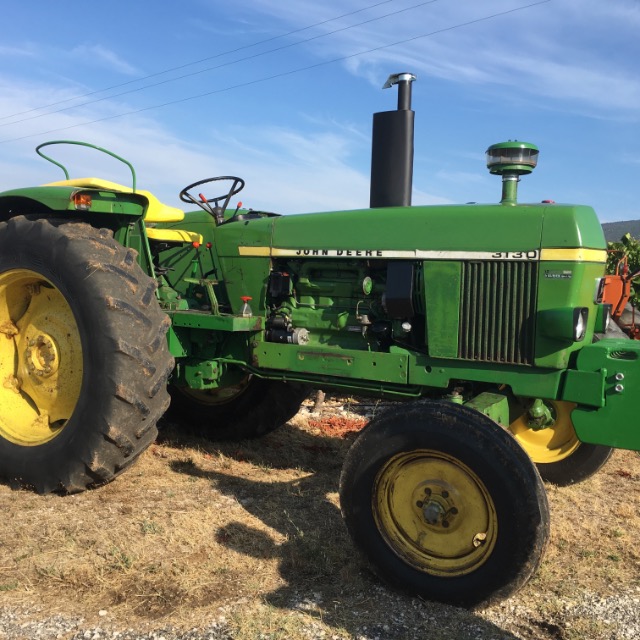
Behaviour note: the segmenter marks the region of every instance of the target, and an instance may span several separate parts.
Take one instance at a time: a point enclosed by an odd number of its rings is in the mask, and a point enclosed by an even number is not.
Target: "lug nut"
[[[483,532],[481,532],[476,534],[473,538],[472,543],[475,548],[477,548],[484,544],[486,542],[487,534]]]

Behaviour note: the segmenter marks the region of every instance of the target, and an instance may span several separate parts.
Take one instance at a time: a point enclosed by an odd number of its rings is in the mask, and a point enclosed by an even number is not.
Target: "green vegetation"
[[[615,274],[621,260],[626,256],[628,263],[629,272],[634,273],[640,271],[640,241],[629,234],[631,233],[627,233],[617,242],[612,242],[608,243],[609,253],[607,264],[607,272],[611,274]],[[636,280],[632,285],[632,291],[631,302],[637,307],[640,303],[640,281]]]

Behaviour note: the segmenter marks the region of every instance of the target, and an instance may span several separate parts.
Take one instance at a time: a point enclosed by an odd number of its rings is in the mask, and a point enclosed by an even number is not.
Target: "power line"
[[[205,97],[266,82],[357,57],[397,46],[435,35],[475,24],[551,2],[551,0],[539,0],[539,1],[458,24],[401,40],[369,49],[356,53],[338,57],[295,69],[219,89],[129,111],[68,126],[10,139],[2,140],[0,144],[17,141],[106,121],[129,115],[133,115],[155,109],[178,104]]]
[[[141,87],[125,91],[45,113],[31,116],[7,123],[0,124],[0,128],[36,119],[93,104],[106,100],[116,98],[133,93],[163,85],[218,69],[261,57],[268,54],[277,52],[345,31],[403,13],[437,2],[439,0],[425,0],[417,4],[407,7],[351,25],[340,28],[302,40],[284,45],[262,52],[257,53],[211,67],[161,81]]]
[[[391,2],[396,0],[383,0],[374,4],[300,28],[275,36],[246,45],[174,67],[170,68],[105,88],[96,90],[38,107],[0,117],[1,120],[19,116],[87,97],[140,82],[172,72],[187,68],[214,59],[287,37],[343,18],[348,17]],[[7,124],[14,124],[25,120],[20,120]],[[55,111],[40,115],[51,115]],[[83,106],[89,102],[82,105],[73,106]],[[109,96],[105,98],[118,96]]]

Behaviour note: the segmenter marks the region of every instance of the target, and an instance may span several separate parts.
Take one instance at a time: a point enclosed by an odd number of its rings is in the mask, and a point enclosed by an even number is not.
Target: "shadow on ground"
[[[473,638],[515,640],[515,636],[469,611],[437,603],[428,602],[389,590],[373,575],[355,551],[342,520],[337,502],[340,468],[349,443],[339,438],[311,434],[287,425],[257,442],[245,442],[221,447],[201,440],[197,446],[206,451],[220,451],[241,461],[248,461],[265,469],[288,469],[307,472],[306,476],[290,481],[255,480],[199,468],[196,464],[172,463],[174,472],[207,478],[218,492],[236,499],[246,511],[283,536],[286,542],[277,544],[264,532],[237,520],[216,531],[216,541],[238,553],[260,558],[277,559],[281,576],[286,584],[263,597],[266,602],[275,607],[292,611],[302,611],[337,629],[343,629],[354,637],[387,640],[417,638],[469,640]]]

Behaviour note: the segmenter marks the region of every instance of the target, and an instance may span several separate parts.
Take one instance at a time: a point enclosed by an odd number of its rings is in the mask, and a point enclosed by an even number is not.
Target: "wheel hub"
[[[0,274],[0,334],[0,365],[0,437],[20,446],[39,446],[58,436],[73,413],[80,394],[83,374],[82,346],[76,320],[67,299],[55,285],[36,272],[25,269],[15,269]]]
[[[59,354],[56,342],[50,335],[40,334],[35,338],[28,339],[28,345],[24,354],[26,365],[30,375],[34,375],[38,377],[47,377],[51,376],[57,372],[59,367]]]
[[[497,517],[495,505],[480,478],[467,466],[456,458],[438,451],[418,450],[398,454],[387,461],[377,476],[374,493],[374,517],[381,535],[395,553],[417,570],[436,575],[459,576],[472,572],[482,565],[492,553],[497,537]]]
[[[455,491],[451,488],[445,488],[440,485],[435,485],[417,489],[417,493],[423,493],[424,497],[416,501],[416,505],[422,512],[422,516],[427,525],[438,528],[448,528],[455,524],[459,512],[452,495]]]
[[[571,420],[571,413],[576,405],[570,402],[554,400],[543,403],[548,410],[553,422],[552,426],[543,424],[541,429],[528,411],[524,413],[510,424],[509,430],[535,464],[550,464],[559,462],[568,458],[575,453],[580,445]]]

